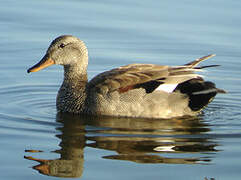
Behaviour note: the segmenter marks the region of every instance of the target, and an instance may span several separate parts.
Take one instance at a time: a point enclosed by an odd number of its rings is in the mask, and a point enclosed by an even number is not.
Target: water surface
[[[125,0],[120,2],[108,0],[100,1],[45,1],[34,1],[26,0],[18,1],[2,1],[0,9],[0,46],[1,63],[0,80],[1,84],[0,91],[0,129],[1,179],[52,179],[56,177],[63,177],[87,179],[181,179],[200,180],[205,178],[226,179],[233,180],[240,179],[241,138],[241,97],[240,86],[241,82],[240,23],[240,14],[241,2],[235,1],[205,1],[196,2],[188,0],[182,1],[129,1]],[[51,41],[57,36],[63,34],[72,34],[85,41],[88,47],[90,59],[88,72],[90,78],[103,71],[112,68],[131,63],[149,63],[175,65],[179,65],[202,56],[213,53],[218,55],[203,64],[220,64],[220,67],[210,69],[204,73],[208,80],[215,82],[219,88],[227,90],[228,94],[217,96],[200,117],[184,119],[159,120],[110,118],[102,117],[97,118],[82,116],[73,116],[66,114],[57,114],[55,106],[55,98],[63,77],[62,67],[54,66],[37,73],[27,74],[26,70],[41,59]]]

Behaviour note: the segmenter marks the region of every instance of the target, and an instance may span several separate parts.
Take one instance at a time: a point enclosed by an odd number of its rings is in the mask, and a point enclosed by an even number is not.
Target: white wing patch
[[[156,88],[155,91],[158,90],[168,92],[168,93],[172,93],[177,86],[179,84],[162,84]]]
[[[176,151],[174,150],[175,146],[169,145],[171,146],[159,146],[154,148],[153,150],[156,151],[160,152],[164,151],[165,153],[165,151],[169,152]]]

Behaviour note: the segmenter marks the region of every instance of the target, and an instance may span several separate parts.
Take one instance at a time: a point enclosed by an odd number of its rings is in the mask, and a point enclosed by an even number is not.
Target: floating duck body
[[[196,72],[208,67],[218,66],[216,65],[204,66],[198,67],[197,65],[202,61],[215,55],[209,55],[198,59],[182,66],[164,66],[152,64],[132,64],[113,69],[102,73],[98,75],[88,82],[87,74],[88,58],[88,51],[83,41],[73,36],[65,35],[55,39],[51,44],[42,60],[37,64],[28,70],[28,72],[35,72],[53,64],[59,64],[64,66],[64,80],[58,92],[56,103],[57,110],[61,112],[78,113],[82,114],[97,115],[119,116],[124,117],[162,118],[169,118],[185,116],[195,116],[214,98],[217,93],[224,93],[226,91],[216,88],[214,83],[206,81],[199,75]]]

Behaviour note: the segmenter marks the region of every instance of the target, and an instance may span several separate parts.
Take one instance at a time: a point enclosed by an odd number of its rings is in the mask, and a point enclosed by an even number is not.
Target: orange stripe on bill
[[[48,55],[45,55],[40,62],[35,65],[27,70],[28,73],[32,72],[36,72],[47,67],[52,65],[55,64],[53,60],[51,58],[50,59]]]

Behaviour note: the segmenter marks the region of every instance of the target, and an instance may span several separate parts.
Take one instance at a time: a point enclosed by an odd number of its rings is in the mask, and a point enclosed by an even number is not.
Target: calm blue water
[[[0,84],[0,155],[1,159],[0,172],[0,179],[54,179],[54,177],[65,177],[87,179],[165,179],[202,180],[206,177],[218,180],[237,180],[241,178],[241,101],[241,64],[240,60],[241,56],[241,24],[240,17],[241,2],[233,0],[229,1],[207,0],[199,1],[183,0],[162,1],[146,0],[118,1],[110,0],[94,1],[54,0],[50,1],[44,0],[38,1],[22,0],[24,1],[2,0],[0,8],[0,55],[1,59]],[[41,59],[51,41],[56,37],[63,34],[72,34],[85,41],[88,47],[90,56],[89,69],[89,78],[105,70],[127,64],[136,62],[175,65],[179,65],[208,54],[214,53],[218,55],[203,64],[219,64],[223,66],[211,69],[203,74],[216,83],[218,87],[227,90],[228,94],[218,96],[208,107],[202,116],[190,119],[181,119],[163,120],[100,118],[96,119],[88,117],[72,117],[65,114],[56,114],[55,101],[57,91],[62,81],[63,75],[62,67],[54,66],[37,73],[27,74],[26,70]]]

